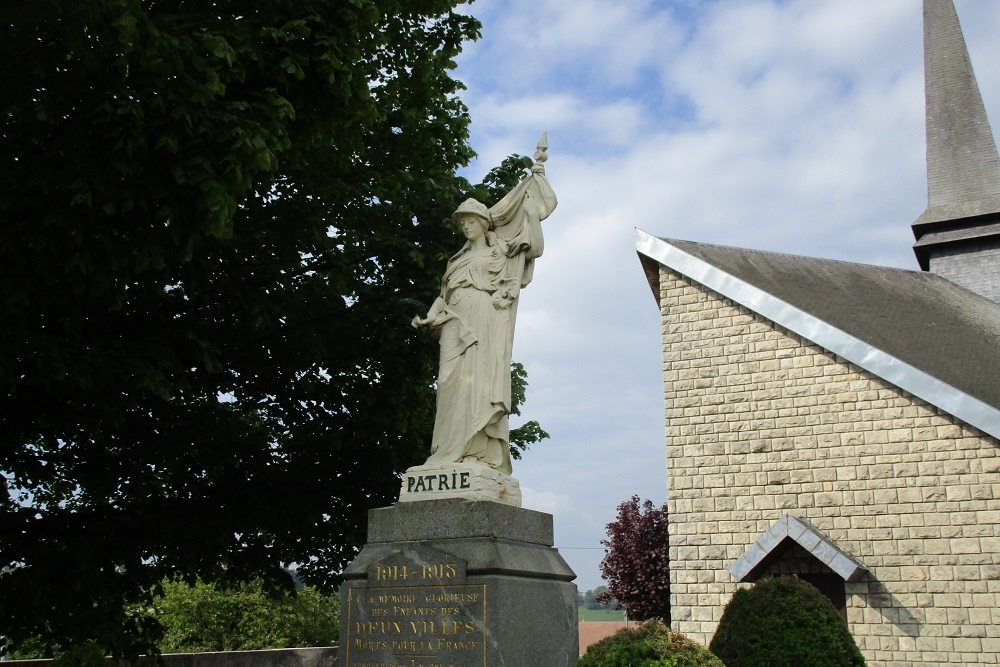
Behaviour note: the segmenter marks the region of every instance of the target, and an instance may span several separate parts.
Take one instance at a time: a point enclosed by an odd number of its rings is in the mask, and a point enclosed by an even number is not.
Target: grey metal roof
[[[900,269],[673,240],[659,239],[637,230],[637,250],[644,255],[744,306],[994,436],[1000,438],[1000,306],[937,275]]]
[[[752,545],[727,571],[739,582],[755,582],[767,569],[794,541],[840,576],[846,581],[855,581],[869,570],[864,564],[840,548],[827,536],[805,519],[798,519],[786,513]]]

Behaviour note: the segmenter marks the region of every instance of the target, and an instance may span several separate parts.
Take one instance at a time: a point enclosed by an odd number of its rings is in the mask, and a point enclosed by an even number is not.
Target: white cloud
[[[513,356],[527,365],[530,385],[524,413],[552,433],[552,439],[534,447],[514,468],[528,499],[555,515],[557,537],[584,590],[601,584],[596,571],[605,524],[614,518],[617,504],[635,493],[658,504],[665,500],[664,424],[658,313],[634,251],[634,227],[674,238],[915,268],[909,226],[926,207],[920,3],[910,0],[682,0],[477,0],[469,10],[484,21],[483,40],[463,54],[457,76],[470,87],[463,97],[473,118],[472,145],[481,155],[468,174],[475,180],[509,153],[531,154],[541,131],[549,131],[550,159],[546,167],[561,204],[545,224],[546,250],[521,301]],[[988,108],[1000,112],[1000,60],[995,55],[1000,29],[1000,4],[955,0]]]
[[[568,495],[560,494],[547,491],[539,491],[526,487],[522,487],[522,507],[551,514],[559,513],[567,509],[570,504]]]
[[[680,42],[682,34],[659,4],[650,0],[631,0],[625,3],[613,0],[478,0],[470,11],[484,22],[484,40],[470,51],[470,57],[495,64],[479,83],[489,82],[491,88],[519,92],[533,89],[541,91],[571,87],[575,89],[605,89],[633,85],[669,44]]]

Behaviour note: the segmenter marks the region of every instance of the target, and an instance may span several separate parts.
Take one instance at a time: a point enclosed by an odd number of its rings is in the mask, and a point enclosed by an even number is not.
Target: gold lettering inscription
[[[392,612],[393,616],[433,616],[438,613],[438,609],[433,607],[417,607],[411,608],[394,606]]]
[[[400,623],[393,621],[369,621],[367,622],[355,621],[355,635],[372,634],[403,634],[403,629]]]
[[[486,587],[482,585],[411,585],[366,589],[349,602],[351,609],[355,607],[354,599],[360,604],[361,619],[348,617],[348,636],[345,644],[347,664],[353,667],[458,667],[472,660],[477,664],[485,665],[487,646],[485,642],[485,615]],[[420,581],[425,575],[439,581],[459,574],[456,563],[411,564],[406,573],[412,582]],[[383,566],[378,566],[386,576],[403,576],[403,566]]]
[[[379,595],[377,596],[369,595],[366,601],[368,605],[381,604],[415,604],[417,601],[417,595],[413,594],[408,594],[398,595],[394,594],[392,595]]]
[[[476,650],[478,645],[476,641],[452,641],[438,638],[437,643],[437,650],[462,651],[467,651]]]
[[[399,566],[394,565],[382,567],[375,566],[376,581],[404,581],[408,579],[411,573],[406,565]]]
[[[409,621],[409,629],[415,634],[422,635],[422,634],[439,635],[472,634],[476,632],[475,624],[470,621]]]
[[[446,580],[455,579],[458,575],[457,563],[442,562],[440,563],[425,563],[420,565],[420,569],[411,569],[406,565],[374,566],[375,582],[389,582],[406,581],[418,577],[423,580]]]
[[[456,563],[433,563],[431,564],[422,564],[421,569],[422,579],[454,579],[457,575]]]
[[[445,593],[432,596],[434,601],[440,603],[446,603],[450,602],[454,603],[471,602],[477,602],[479,599],[479,593]]]

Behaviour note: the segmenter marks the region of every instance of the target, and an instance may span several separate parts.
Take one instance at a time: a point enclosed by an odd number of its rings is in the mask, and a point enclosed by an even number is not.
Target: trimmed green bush
[[[725,667],[723,663],[702,646],[678,633],[672,632],[658,620],[651,620],[636,628],[626,628],[590,646],[575,667]]]
[[[830,601],[811,585],[797,578],[784,576],[763,579],[750,588],[738,590],[727,605],[709,649],[729,667],[863,667],[865,662],[844,621]]]

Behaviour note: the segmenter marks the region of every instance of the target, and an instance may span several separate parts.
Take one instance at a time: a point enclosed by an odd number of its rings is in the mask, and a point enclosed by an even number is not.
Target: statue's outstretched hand
[[[432,327],[441,322],[437,321],[444,315],[445,305],[444,300],[438,296],[432,304],[425,317],[415,316],[411,321],[411,325],[415,328],[428,327]]]

